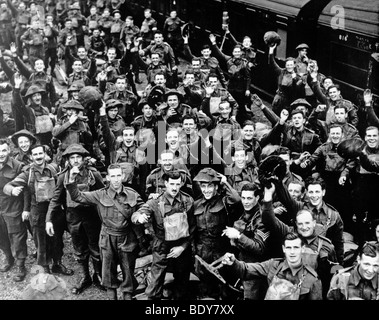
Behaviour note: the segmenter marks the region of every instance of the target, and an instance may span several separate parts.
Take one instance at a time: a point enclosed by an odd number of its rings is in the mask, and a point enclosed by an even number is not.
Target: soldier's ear
[[[108,174],[106,175],[106,179],[109,183],[110,182],[110,178]]]

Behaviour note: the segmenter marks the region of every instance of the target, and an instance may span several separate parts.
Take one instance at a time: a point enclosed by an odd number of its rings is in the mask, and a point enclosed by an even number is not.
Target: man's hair
[[[187,114],[183,116],[182,119],[182,124],[184,123],[184,119],[185,120],[191,119],[194,120],[195,126],[197,123],[197,119],[194,115],[190,114]]]
[[[184,76],[186,76],[187,74],[194,75],[195,74],[195,70],[194,72],[193,68],[189,68],[185,71]]]
[[[379,133],[379,128],[375,126],[370,126],[366,128],[365,132],[367,133],[367,131],[372,130],[377,130]]]
[[[211,49],[209,45],[210,44],[205,44],[201,47],[201,51],[207,49]]]
[[[346,104],[342,101],[340,101],[335,105],[334,110],[335,113],[336,109],[344,109],[346,114],[348,111]]]
[[[327,92],[329,93],[331,89],[336,88],[339,92],[340,90],[340,88],[338,84],[332,84],[332,85],[328,87]]]
[[[315,220],[315,216],[314,216],[313,212],[307,209],[303,209],[299,210],[296,214],[296,217],[304,213],[308,213],[312,216],[312,220]]]
[[[6,139],[2,139],[4,138],[0,139],[0,145],[7,144],[9,148],[10,145],[10,142]]]
[[[253,191],[255,193],[260,190],[259,186],[256,184],[251,182],[247,182],[249,183],[244,184],[241,189],[241,194],[242,192],[243,191]]]
[[[301,192],[303,193],[305,190],[305,185],[303,181],[297,179],[291,178],[287,181],[289,187],[289,184],[296,184],[301,186]]]
[[[366,242],[359,251],[359,257],[362,257],[363,254],[370,257],[376,257],[379,253],[379,244],[377,243],[370,242]]]
[[[116,164],[110,164],[107,169],[107,173],[109,174],[109,171],[113,169],[121,169],[122,172],[122,168],[120,164],[114,163]]]
[[[215,78],[219,79],[219,77],[216,73],[212,72],[208,75],[207,80],[208,82],[209,78],[212,78],[210,77]]]
[[[245,157],[247,153],[246,150],[246,149],[242,143],[233,143],[231,147],[231,156],[233,157],[237,151],[244,151],[245,153]]]
[[[123,132],[127,130],[133,130],[134,134],[135,132],[135,128],[132,126],[127,126],[123,128],[122,132]]]
[[[157,29],[156,31],[155,29],[154,36],[157,34],[159,34],[163,36],[163,32],[161,30]]]
[[[285,63],[290,62],[288,61],[293,61],[295,64],[296,59],[293,57],[288,57],[285,59]]]
[[[107,50],[108,53],[110,50],[114,50],[116,53],[117,51],[115,47],[109,47]]]
[[[255,131],[255,123],[251,120],[247,120],[243,122],[242,127],[243,128],[248,125],[254,126],[253,127]]]
[[[133,17],[129,15],[129,16],[126,17],[125,20],[128,19],[133,21],[135,19]]]
[[[143,11],[146,12],[151,12],[151,9],[149,8],[147,8]]]
[[[284,236],[282,244],[285,245],[285,241],[290,241],[298,239],[302,240],[301,241],[301,245],[302,247],[304,243],[302,239],[299,234],[298,234],[294,232],[290,232],[288,233]]]
[[[164,149],[160,154],[160,158],[163,154],[168,154],[168,153],[173,155],[174,157],[175,155],[173,151],[172,153],[172,151],[168,149]]]
[[[200,57],[196,57],[192,58],[192,59],[191,63],[192,62],[196,61],[201,62],[201,61]]]
[[[238,44],[236,44],[233,48],[233,50],[237,48],[237,49],[241,49],[242,51],[242,45]]]
[[[308,189],[309,185],[320,185],[323,191],[324,189],[325,191],[325,187],[326,187],[324,179],[323,179],[320,177],[315,177],[311,176],[306,179],[305,184],[306,189]]]
[[[66,22],[70,21],[71,23],[72,21],[72,19],[70,18],[66,18],[65,21]]]
[[[157,72],[154,76],[154,78],[155,80],[156,76],[160,75],[164,76],[165,79],[166,77],[166,76],[164,72],[162,71]]]

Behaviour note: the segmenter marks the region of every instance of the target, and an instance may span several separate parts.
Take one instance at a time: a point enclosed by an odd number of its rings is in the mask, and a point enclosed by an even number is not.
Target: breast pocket
[[[112,200],[107,198],[100,200],[100,203],[103,208],[102,212],[105,212],[101,214],[104,216],[102,217],[109,219],[113,219],[115,218],[114,213],[114,209],[113,211],[114,204]]]

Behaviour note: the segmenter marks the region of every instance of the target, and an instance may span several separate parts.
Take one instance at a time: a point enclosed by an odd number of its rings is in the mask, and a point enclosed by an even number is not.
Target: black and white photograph
[[[251,303],[267,300],[379,300],[379,1],[358,0],[0,0],[0,300],[16,301],[49,300],[128,300],[136,317],[185,319],[210,316],[241,317]]]

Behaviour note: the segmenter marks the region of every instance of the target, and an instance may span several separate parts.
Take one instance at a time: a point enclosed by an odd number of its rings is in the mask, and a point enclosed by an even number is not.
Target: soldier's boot
[[[20,282],[24,280],[26,276],[26,273],[25,262],[23,259],[22,261],[18,260],[17,263],[17,269],[16,273],[13,278],[13,281],[18,282]]]
[[[54,261],[54,262],[51,268],[51,272],[54,273],[70,276],[74,274],[74,272],[73,270],[66,267],[62,264],[61,260],[57,260],[59,261]]]
[[[107,295],[109,300],[117,300],[117,290],[112,288],[107,288]]]
[[[6,272],[10,270],[13,266],[15,261],[12,255],[13,254],[6,254],[5,257],[4,263],[0,268],[0,272]]]
[[[79,261],[80,270],[82,276],[78,285],[73,288],[72,291],[73,294],[80,294],[86,289],[92,285],[92,280],[90,276],[89,267],[89,260],[87,257],[87,259]]]
[[[94,272],[92,278],[93,284],[99,289],[105,291],[106,289],[102,284],[102,265],[101,261],[93,257],[91,257],[94,270]]]

